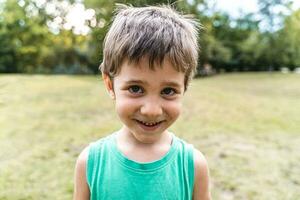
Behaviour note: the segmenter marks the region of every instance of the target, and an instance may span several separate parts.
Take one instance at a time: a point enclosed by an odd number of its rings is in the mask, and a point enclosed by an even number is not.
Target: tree
[[[43,57],[43,52],[47,47],[43,45],[47,39],[47,35],[50,33],[47,27],[43,25],[46,21],[46,17],[42,13],[42,11],[38,9],[31,13],[29,11],[34,8],[34,4],[29,1],[24,1],[22,5],[16,0],[11,0],[5,2],[2,12],[0,23],[1,28],[0,33],[0,45],[4,48],[1,48],[0,53],[1,57],[0,62],[0,72],[32,72],[36,66],[38,66],[42,63]]]
[[[276,32],[279,27],[281,27],[281,22],[283,21],[284,17],[283,13],[282,12],[278,12],[278,8],[285,9],[289,9],[290,6],[292,2],[291,0],[259,0],[258,3],[260,10],[260,15],[265,19],[260,21],[262,22],[260,23],[264,25],[263,33],[264,32],[265,39],[268,43],[269,50],[265,52],[265,56],[266,62],[269,66],[269,70],[278,69],[280,64],[275,62],[277,56],[276,41]]]
[[[278,39],[276,43],[277,48],[280,53],[277,54],[277,56],[276,60],[281,63],[285,66],[290,67],[288,68],[293,69],[296,67],[300,67],[300,36],[299,38],[300,32],[300,9],[298,9],[285,19],[283,29],[279,31],[278,35]]]

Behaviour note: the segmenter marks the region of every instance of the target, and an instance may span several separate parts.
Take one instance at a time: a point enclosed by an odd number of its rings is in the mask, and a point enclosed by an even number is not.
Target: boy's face
[[[181,103],[184,90],[184,73],[175,70],[166,58],[162,64],[162,69],[158,66],[153,70],[149,69],[148,58],[142,58],[139,63],[129,63],[126,61],[122,64],[120,72],[113,78],[113,84],[107,75],[103,75],[105,84],[109,92],[114,99],[117,113],[120,119],[125,126],[123,130],[132,135],[140,142],[145,143],[151,143],[157,141],[166,130],[179,116],[181,109]]]

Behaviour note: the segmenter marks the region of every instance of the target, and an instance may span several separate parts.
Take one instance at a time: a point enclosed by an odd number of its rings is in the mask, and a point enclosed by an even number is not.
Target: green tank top
[[[192,145],[186,143],[172,134],[173,137],[171,147],[164,157],[158,160],[153,162],[142,163],[136,162],[125,157],[118,149],[116,143],[116,136],[113,134],[90,144],[89,153],[87,162],[86,173],[87,181],[90,191],[90,199],[93,200],[187,200],[192,199],[194,180],[194,172],[193,149]]]

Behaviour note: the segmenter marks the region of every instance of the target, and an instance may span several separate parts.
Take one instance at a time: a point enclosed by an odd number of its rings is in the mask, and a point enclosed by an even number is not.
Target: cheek
[[[121,117],[129,116],[130,115],[136,110],[136,106],[137,104],[132,100],[131,100],[124,98],[117,98],[116,100],[115,107],[117,114]]]
[[[174,102],[169,102],[166,107],[166,111],[170,117],[173,117],[171,118],[177,119],[181,113],[182,107],[182,102],[180,101],[176,102],[178,101]]]

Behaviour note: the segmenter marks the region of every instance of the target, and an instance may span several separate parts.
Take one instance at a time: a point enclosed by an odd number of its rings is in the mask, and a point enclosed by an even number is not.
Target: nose
[[[150,99],[146,101],[141,108],[140,113],[141,111],[141,114],[149,118],[155,118],[162,115],[163,112],[162,107],[159,102],[160,101],[156,101],[152,99],[150,101]]]

